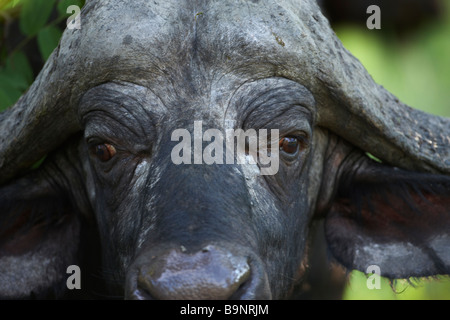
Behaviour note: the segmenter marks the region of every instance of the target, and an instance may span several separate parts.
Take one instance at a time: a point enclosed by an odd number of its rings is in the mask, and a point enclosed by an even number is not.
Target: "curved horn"
[[[76,110],[71,107],[74,96],[72,86],[66,85],[77,81],[77,69],[74,65],[79,64],[83,57],[77,57],[77,52],[73,49],[81,36],[80,30],[70,30],[66,29],[58,47],[54,50],[36,79],[26,93],[17,101],[15,105],[0,114],[0,185],[22,171],[27,169],[64,141],[73,133],[77,131],[79,127]],[[88,11],[91,3],[87,2],[82,12]]]
[[[49,59],[44,68],[30,88],[18,101],[13,107],[0,114],[0,183],[4,182],[22,170],[26,169],[44,156],[50,150],[54,148],[76,130],[76,118],[69,108],[69,91],[64,85],[64,68],[57,66],[57,52],[55,51]]]
[[[316,31],[311,33],[315,43],[319,47],[318,54],[318,65],[316,75],[320,85],[325,88],[328,99],[318,102],[319,124],[330,129],[362,149],[393,165],[413,170],[425,171],[439,173],[450,173],[450,119],[429,114],[409,107],[381,86],[375,83],[361,63],[350,53],[343,46],[329,26],[328,22],[315,3],[311,1],[312,14],[310,20],[314,19]]]
[[[131,33],[136,38],[142,37],[151,44],[154,39],[146,35],[135,20],[137,12],[143,13],[159,10],[154,16],[159,20],[155,22],[143,16],[153,24],[147,29],[151,30],[161,25],[161,21],[167,14],[167,8],[147,1],[137,1],[131,5],[128,1],[120,0],[113,3],[91,0],[86,2],[81,11],[81,29],[65,30],[58,46],[49,58],[33,84],[14,106],[0,114],[0,185],[28,168],[64,141],[72,134],[81,129],[77,107],[82,95],[90,88],[104,82],[124,79],[132,82],[138,77],[145,78],[136,66],[148,64],[143,57],[145,52],[137,41],[127,48],[117,37]]]

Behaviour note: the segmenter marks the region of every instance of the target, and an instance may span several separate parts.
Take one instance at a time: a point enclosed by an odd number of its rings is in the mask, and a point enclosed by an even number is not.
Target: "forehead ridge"
[[[92,78],[125,80],[133,78],[143,81],[150,73],[153,77],[170,73],[173,78],[186,77],[186,71],[199,70],[210,73],[208,77],[215,77],[219,74],[230,72],[251,73],[261,78],[281,73],[287,60],[284,56],[288,55],[297,37],[292,30],[293,14],[277,4],[264,4],[247,1],[181,1],[153,4],[147,1],[135,1],[119,10],[108,10],[107,6],[100,7],[96,15],[101,17],[107,22],[100,26],[87,17],[81,30],[82,34],[74,45],[84,53],[85,59],[82,72],[89,72]],[[63,40],[71,41],[69,31]]]

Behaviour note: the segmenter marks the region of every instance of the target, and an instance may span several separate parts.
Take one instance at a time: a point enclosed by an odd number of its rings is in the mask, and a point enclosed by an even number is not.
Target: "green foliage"
[[[10,28],[4,28],[7,23],[18,23],[20,32],[20,40],[14,48],[9,48],[4,42],[0,42],[0,112],[14,104],[18,99],[28,88],[32,83],[37,74],[34,74],[31,64],[31,55],[39,55],[43,65],[58,44],[65,26],[65,22],[71,14],[66,12],[69,5],[76,5],[81,8],[84,4],[85,0],[0,0],[0,32],[3,33]],[[28,44],[36,42],[39,52],[31,52],[26,50]],[[2,20],[2,17],[8,18]]]
[[[438,21],[408,39],[387,39],[381,36],[379,32],[352,26],[341,26],[335,31],[346,48],[361,61],[376,82],[382,85],[406,103],[415,108],[434,114],[449,117],[450,111],[450,2],[447,2],[446,18],[442,21]],[[450,299],[450,277],[443,277],[439,280],[421,279],[413,284],[406,281],[397,281],[392,287],[388,279],[382,278],[380,290],[367,288],[365,275],[357,271],[352,271],[343,299],[372,299],[407,300]]]
[[[24,53],[19,51],[7,57],[3,67],[0,70],[0,110],[4,109],[14,103],[31,84],[33,80],[33,73],[27,58]]]
[[[81,8],[83,6],[84,2],[85,1],[79,0],[60,0],[57,5],[57,9],[59,13],[60,16],[65,16],[67,13],[67,8],[72,5],[76,5]]]
[[[368,279],[364,273],[357,271],[353,271],[350,275],[350,280],[345,291],[343,298],[347,300],[450,300],[450,277],[441,277],[437,279],[424,279],[398,280],[392,282],[385,278],[381,277],[380,282],[380,288],[369,289],[367,285],[367,279]]]
[[[54,8],[55,0],[24,0],[22,4],[22,8],[20,16],[20,26],[22,31],[25,35],[32,36],[36,35],[46,24]]]
[[[5,9],[9,9],[14,7],[18,5],[19,3],[23,1],[24,0],[0,0],[0,12]]]
[[[443,116],[450,117],[450,65],[449,61],[450,53],[450,2],[446,11],[446,19],[439,21],[424,28],[409,38],[400,40],[395,38],[389,39],[374,31],[363,28],[356,28],[352,26],[341,26],[336,29],[336,33],[349,51],[359,59],[369,72],[376,82],[380,84],[393,93],[403,102],[415,108],[431,113]]]
[[[46,61],[50,55],[58,44],[62,34],[61,30],[59,28],[52,26],[48,26],[39,31],[37,38],[38,44],[42,58]]]

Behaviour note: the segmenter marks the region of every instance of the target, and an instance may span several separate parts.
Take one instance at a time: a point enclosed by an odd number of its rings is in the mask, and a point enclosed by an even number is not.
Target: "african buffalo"
[[[314,226],[322,220],[328,249],[334,259],[348,269],[366,270],[369,265],[377,265],[387,278],[450,274],[450,120],[410,108],[373,81],[365,69],[341,44],[314,0],[217,0],[159,1],[89,0],[81,11],[81,29],[65,30],[60,43],[29,90],[11,108],[0,114],[0,219],[0,296],[5,298],[64,297],[68,265],[87,265],[100,255],[104,281],[109,293],[134,299],[280,299],[300,296],[311,252]],[[252,163],[202,164],[173,163],[171,156],[179,141],[171,138],[177,128],[192,133],[195,121],[202,121],[202,130],[267,129],[279,131],[279,140],[256,153],[279,151],[279,166],[276,174],[261,175],[261,165]],[[45,161],[37,168],[32,165],[45,156]]]

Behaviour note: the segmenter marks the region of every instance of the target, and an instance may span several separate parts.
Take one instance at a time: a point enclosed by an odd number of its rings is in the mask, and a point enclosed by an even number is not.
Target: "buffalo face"
[[[393,278],[450,273],[449,243],[449,121],[410,108],[374,82],[360,63],[343,48],[314,1],[250,1],[246,2],[212,1],[170,1],[159,4],[143,1],[89,1],[83,9],[81,30],[66,30],[60,43],[36,81],[14,107],[0,114],[0,271],[0,297],[60,297],[66,288],[67,266],[79,263],[84,274],[99,273],[109,292],[133,299],[278,299],[298,296],[312,250],[313,227],[322,220],[327,247],[333,258],[347,268],[365,270],[370,265],[379,265],[382,275]],[[227,146],[226,131],[270,132],[268,141],[252,149],[250,136],[239,151]],[[269,175],[262,155],[276,155]],[[29,170],[30,166],[46,154],[46,159],[38,169]],[[377,156],[381,163],[368,158],[367,152]]]
[[[90,90],[81,101],[80,116],[85,127],[84,140],[89,159],[89,195],[101,232],[106,265],[117,272],[116,277],[122,281],[126,278],[126,293],[129,297],[192,298],[260,298],[281,297],[290,290],[294,279],[299,278],[300,267],[306,243],[307,228],[311,215],[309,174],[312,162],[313,120],[314,100],[310,92],[300,85],[287,79],[273,78],[253,81],[221,96],[214,105],[199,106],[180,98],[180,103],[171,104],[145,88],[130,84],[105,84]],[[171,141],[172,133],[181,127],[194,135],[194,119],[209,119],[203,122],[202,130],[214,129],[225,133],[224,125],[232,123],[235,129],[278,129],[281,137],[275,143],[275,148],[280,148],[277,174],[263,175],[258,164],[245,163],[173,164],[172,155],[178,141]],[[291,148],[280,147],[279,142],[290,138]],[[205,154],[208,143],[202,142],[201,154]]]

